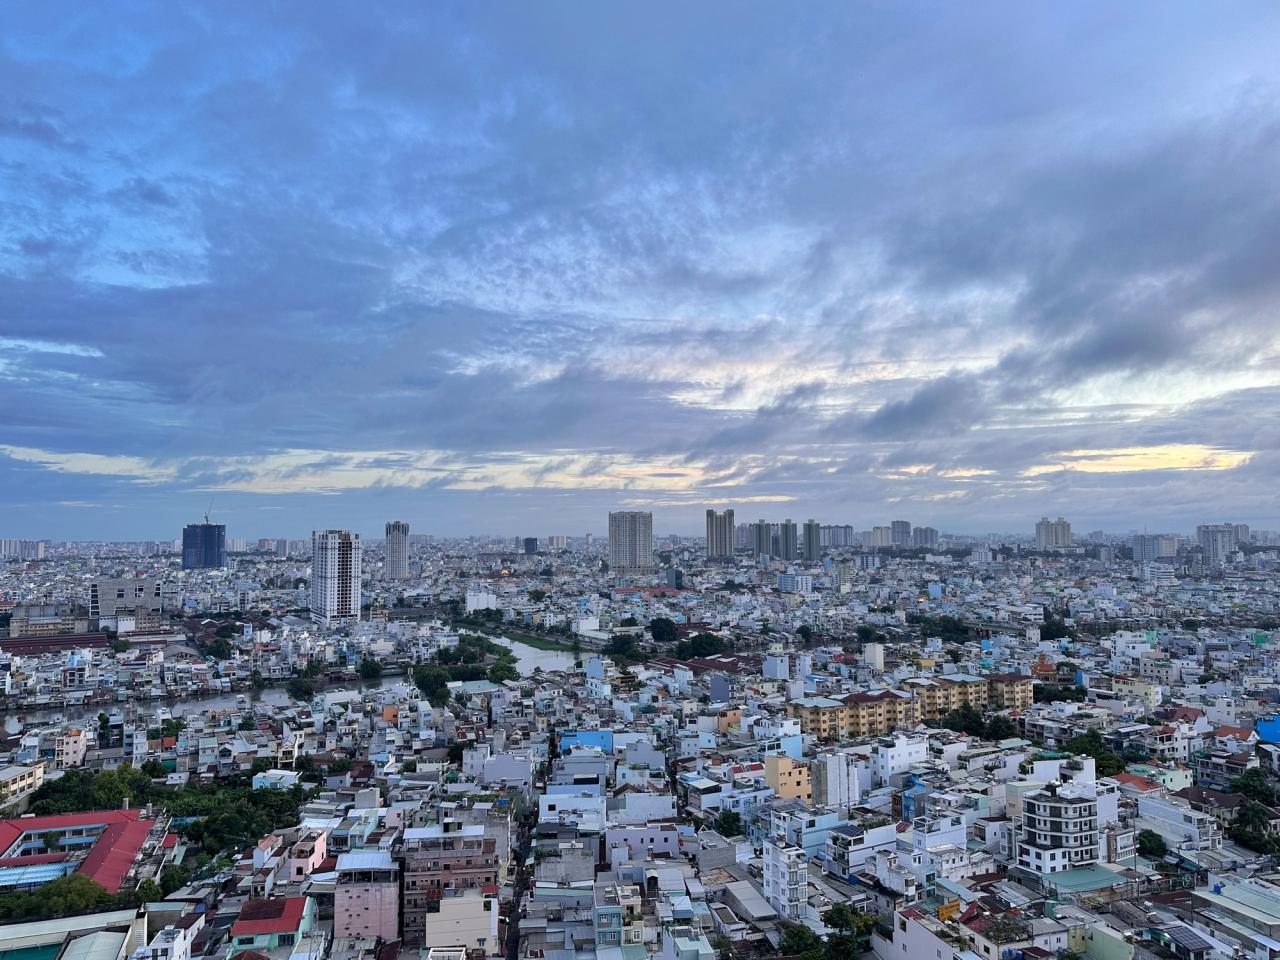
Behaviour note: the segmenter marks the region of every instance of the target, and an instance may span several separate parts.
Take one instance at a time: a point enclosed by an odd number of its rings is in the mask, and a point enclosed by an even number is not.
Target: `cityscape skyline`
[[[1280,91],[1270,40],[1280,12],[1268,4],[1231,7],[1209,23],[1194,4],[1144,12],[1085,3],[1047,15],[1011,4],[932,11],[833,4],[801,21],[779,7],[553,9],[324,11],[236,7],[211,22],[169,4],[0,11],[0,77],[23,97],[0,108],[0,314],[0,507],[18,536],[154,536],[193,521],[212,496],[220,520],[240,529],[303,530],[335,524],[375,534],[393,516],[445,534],[546,525],[586,531],[608,510],[652,510],[694,533],[706,507],[799,516],[924,515],[938,529],[1016,529],[1049,512],[1088,526],[1189,529],[1225,511],[1259,527],[1280,527],[1273,479],[1280,456],[1280,282],[1269,261],[1280,207],[1273,105]]]

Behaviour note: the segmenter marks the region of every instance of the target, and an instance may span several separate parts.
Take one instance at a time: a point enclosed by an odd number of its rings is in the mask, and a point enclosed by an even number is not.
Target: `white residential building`
[[[330,530],[312,532],[312,569],[310,589],[310,611],[313,621],[326,626],[359,620],[361,606],[361,541],[359,535],[349,531]]]

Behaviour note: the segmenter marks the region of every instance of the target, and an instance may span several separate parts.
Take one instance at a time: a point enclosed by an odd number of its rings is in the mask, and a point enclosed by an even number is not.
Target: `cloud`
[[[1251,4],[1210,18],[1192,4],[1150,14],[1085,3],[1043,18],[1011,4],[937,15],[831,3],[806,20],[760,4],[706,7],[458,9],[390,3],[374,13],[232,5],[212,21],[164,3],[64,15],[29,6],[0,14],[0,277],[0,445],[0,504],[20,503],[38,535],[130,534],[187,513],[197,490],[216,490],[250,522],[269,504],[281,523],[308,530],[320,513],[371,525],[392,506],[448,533],[479,522],[516,527],[551,514],[589,530],[612,502],[646,497],[683,529],[697,530],[699,502],[785,503],[795,512],[870,526],[892,509],[963,530],[1022,524],[1049,509],[1123,524],[1154,511],[1181,525],[1220,512],[1225,489],[1248,521],[1280,525],[1264,470],[1280,446],[1275,397],[1280,385],[1280,289],[1272,253],[1280,243],[1280,135],[1273,7]],[[123,503],[99,518],[58,504]]]

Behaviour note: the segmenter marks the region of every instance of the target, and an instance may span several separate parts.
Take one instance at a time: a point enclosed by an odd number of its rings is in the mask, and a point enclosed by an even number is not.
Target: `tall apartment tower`
[[[927,527],[914,527],[911,533],[911,545],[918,548],[937,549],[939,541],[938,530],[935,528]]]
[[[778,547],[777,558],[786,561],[793,561],[799,559],[798,534],[797,524],[787,517],[778,527]]]
[[[804,561],[815,564],[821,560],[822,550],[822,540],[821,525],[815,520],[811,518],[805,522],[803,529],[804,548]]]
[[[313,621],[326,626],[358,620],[361,608],[361,543],[359,535],[349,531],[330,530],[312,532],[312,572],[310,590],[310,611]]]
[[[609,563],[611,572],[623,575],[631,575],[652,572],[655,568],[653,554],[652,513],[643,511],[618,511],[609,513]]]
[[[892,546],[897,546],[908,547],[912,545],[911,535],[912,531],[912,526],[909,521],[901,520],[893,520],[890,526],[892,542]]]
[[[706,512],[706,541],[708,558],[730,558],[734,555],[735,533],[734,512],[731,508],[719,513],[709,508]]]
[[[1197,541],[1202,551],[1204,564],[1216,568],[1222,567],[1228,555],[1237,548],[1236,525],[1228,523],[1218,524],[1198,525],[1196,531]]]
[[[1073,543],[1070,523],[1061,517],[1051,522],[1046,516],[1036,523],[1035,530],[1037,549],[1042,551],[1066,548],[1072,547]]]
[[[402,521],[387,522],[385,529],[385,556],[384,575],[386,580],[403,580],[409,577],[408,559],[409,524]]]
[[[212,524],[207,522],[187,525],[183,528],[182,549],[182,569],[197,569],[220,568],[226,566],[226,549],[225,524]]]
[[[753,555],[757,558],[764,556],[772,557],[774,553],[773,532],[773,525],[762,518],[754,523],[750,524],[749,535],[749,545]]]

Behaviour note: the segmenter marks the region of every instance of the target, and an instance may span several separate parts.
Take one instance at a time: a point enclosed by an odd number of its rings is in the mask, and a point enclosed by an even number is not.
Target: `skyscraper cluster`
[[[709,508],[706,512],[706,538],[708,558],[729,558],[733,556],[735,543],[734,511],[730,508],[719,513]]]
[[[1041,551],[1069,548],[1073,545],[1073,541],[1070,523],[1061,517],[1051,521],[1047,517],[1043,517],[1035,525],[1036,548]]]

